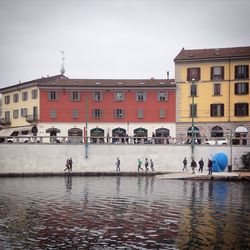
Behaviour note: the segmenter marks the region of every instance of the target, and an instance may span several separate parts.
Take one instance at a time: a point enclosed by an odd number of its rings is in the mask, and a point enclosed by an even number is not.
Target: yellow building
[[[250,47],[236,47],[234,48],[202,49],[188,50],[183,48],[174,60],[175,64],[176,96],[176,137],[182,136],[183,137],[190,136],[192,129],[192,118],[193,118],[195,134],[199,137],[227,137],[232,134],[235,137],[241,138],[243,140],[235,139],[233,144],[247,143],[247,137],[249,137],[250,123],[249,108],[250,104],[249,83]]]
[[[1,136],[7,136],[11,135],[14,131],[21,134],[18,135],[30,134],[33,126],[39,122],[40,112],[40,101],[39,84],[49,82],[62,77],[62,75],[59,75],[51,77],[42,77],[42,78],[14,85],[4,88],[0,90],[2,95],[2,118],[0,121],[0,125],[4,127],[4,128],[0,133]]]

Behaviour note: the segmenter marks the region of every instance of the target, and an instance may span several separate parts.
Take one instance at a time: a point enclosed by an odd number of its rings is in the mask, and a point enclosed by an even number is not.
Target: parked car
[[[230,143],[231,142],[227,139],[218,139],[212,140],[206,139],[205,144],[210,145],[229,145]]]

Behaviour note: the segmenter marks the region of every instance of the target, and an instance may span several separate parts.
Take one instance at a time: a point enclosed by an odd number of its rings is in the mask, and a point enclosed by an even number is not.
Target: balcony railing
[[[0,125],[5,126],[10,126],[11,125],[11,121],[10,118],[2,118],[0,121]]]
[[[26,121],[30,123],[34,123],[39,122],[39,118],[40,120],[39,114],[33,114],[31,115],[27,115],[26,117]]]

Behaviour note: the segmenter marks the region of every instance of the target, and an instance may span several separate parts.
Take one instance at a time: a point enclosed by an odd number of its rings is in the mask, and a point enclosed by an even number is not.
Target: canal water
[[[161,180],[156,177],[147,177],[143,176],[135,177],[78,177],[67,176],[63,177],[52,177],[0,178],[0,249],[250,249],[250,194],[248,182],[202,181],[182,180]]]

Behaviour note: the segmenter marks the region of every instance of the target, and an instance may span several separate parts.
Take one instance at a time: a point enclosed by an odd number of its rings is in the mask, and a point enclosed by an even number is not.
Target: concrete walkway
[[[186,179],[205,180],[211,180],[209,179],[216,180],[250,180],[250,172],[214,172],[211,177],[208,175],[208,171],[204,171],[203,173],[198,173],[192,174],[192,172],[183,172],[173,173],[167,174],[159,175],[156,177],[163,180],[172,179]]]

